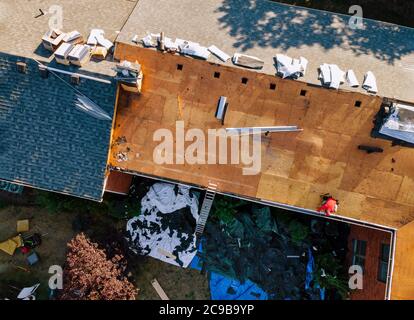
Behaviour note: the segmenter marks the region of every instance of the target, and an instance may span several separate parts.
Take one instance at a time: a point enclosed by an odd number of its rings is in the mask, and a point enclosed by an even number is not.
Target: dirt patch
[[[42,244],[35,249],[40,258],[40,262],[33,266],[29,266],[26,260],[27,254],[25,255],[18,249],[12,257],[1,251],[0,252],[0,277],[2,280],[0,286],[0,296],[6,296],[13,298],[18,294],[17,290],[11,288],[10,286],[19,288],[33,285],[39,282],[41,285],[38,290],[38,299],[47,299],[48,295],[48,287],[47,285],[49,277],[48,270],[51,265],[62,265],[65,258],[66,248],[66,244],[74,235],[72,228],[73,214],[65,214],[57,216],[51,215],[44,210],[34,207],[9,206],[0,210],[0,240],[3,241],[17,234],[16,229],[17,220],[22,219],[30,219],[31,230],[26,234],[40,233],[43,239]],[[26,268],[28,272],[21,269]]]

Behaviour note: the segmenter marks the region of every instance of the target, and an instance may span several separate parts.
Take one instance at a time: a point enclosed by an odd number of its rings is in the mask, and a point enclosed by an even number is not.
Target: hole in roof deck
[[[248,78],[244,77],[241,79],[242,84],[247,84],[248,80]]]
[[[214,78],[220,78],[220,72],[214,72]]]
[[[276,90],[276,84],[274,83],[270,83],[270,87],[269,85],[270,90]]]
[[[306,96],[307,92],[306,90],[301,90],[300,93],[301,96]]]
[[[181,70],[179,71],[183,70],[183,65],[181,64],[177,64],[177,70]]]
[[[355,107],[361,107],[362,103],[361,101],[357,100],[355,103]]]

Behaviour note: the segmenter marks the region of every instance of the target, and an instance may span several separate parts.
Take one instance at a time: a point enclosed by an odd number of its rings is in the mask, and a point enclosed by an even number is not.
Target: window
[[[365,261],[366,251],[367,241],[353,239],[353,251],[352,264],[354,265],[358,265],[364,270],[365,265]]]
[[[378,280],[385,283],[387,279],[388,271],[388,263],[390,251],[390,245],[388,244],[381,244],[380,250],[379,265],[378,276]]]
[[[270,83],[270,90],[276,90],[276,84],[274,83]]]
[[[356,101],[355,103],[355,107],[361,107],[362,103],[361,101]]]
[[[220,72],[214,72],[214,78],[220,78]]]
[[[243,77],[241,81],[243,85],[244,84],[247,84],[248,80],[247,78]]]
[[[300,93],[301,96],[306,96],[307,92],[306,90],[301,90]]]
[[[177,64],[177,70],[181,70],[179,71],[183,70],[183,65],[181,64]]]

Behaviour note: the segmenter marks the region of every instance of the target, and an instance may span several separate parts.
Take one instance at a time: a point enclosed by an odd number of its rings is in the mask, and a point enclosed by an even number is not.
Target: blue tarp
[[[260,288],[255,284],[248,280],[242,284],[238,281],[234,279],[228,278],[220,274],[214,272],[210,272],[209,275],[210,280],[209,283],[211,295],[211,300],[268,300],[268,294]],[[196,255],[193,259],[189,266],[191,268],[197,270],[202,270],[202,264],[198,255]],[[199,242],[198,252],[202,252],[202,241]]]
[[[311,289],[310,287],[310,283],[311,283],[313,279],[313,275],[315,267],[314,259],[312,253],[311,249],[308,249],[309,260],[308,261],[306,269],[305,289],[307,290]],[[315,289],[319,289],[319,293],[320,297],[321,300],[325,300],[325,288],[320,288],[319,284],[315,284]]]
[[[246,280],[242,285],[239,281],[232,279],[228,278],[215,272],[210,272],[210,285],[211,299],[214,300],[268,300],[268,294],[260,288],[255,284],[249,280]]]

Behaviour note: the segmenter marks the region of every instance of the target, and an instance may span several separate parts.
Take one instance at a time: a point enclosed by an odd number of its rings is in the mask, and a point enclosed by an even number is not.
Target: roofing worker
[[[334,198],[329,194],[326,194],[321,196],[322,200],[322,206],[317,209],[318,212],[325,212],[326,216],[330,216],[332,213],[336,213],[338,208],[339,202],[339,201]]]

